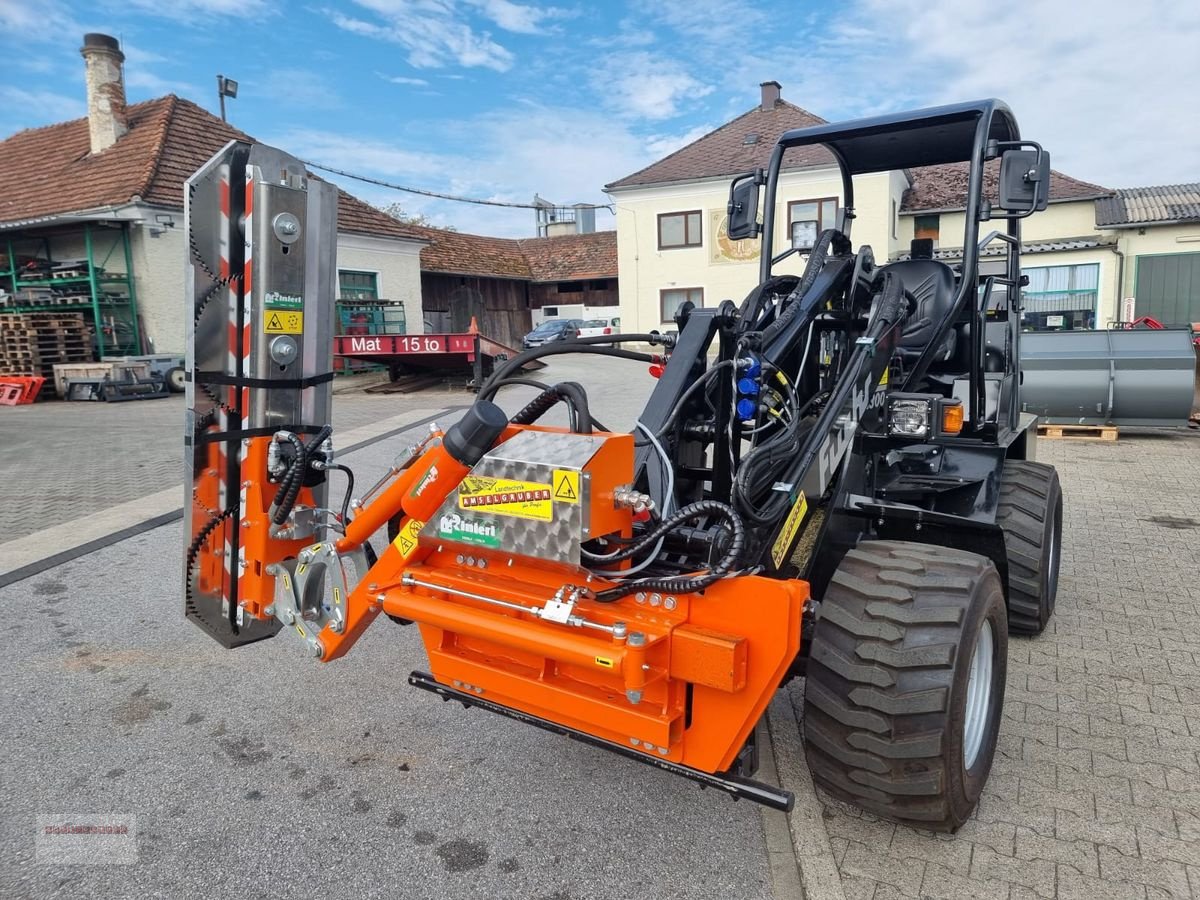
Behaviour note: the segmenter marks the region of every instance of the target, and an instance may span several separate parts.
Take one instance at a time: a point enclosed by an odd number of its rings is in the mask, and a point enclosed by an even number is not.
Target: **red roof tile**
[[[128,106],[129,131],[105,151],[91,156],[86,117],[20,132],[0,142],[0,223],[11,223],[126,204],[138,198],[150,204],[182,208],[184,181],[231,139],[254,139],[188,100],[170,95]],[[338,219],[339,231],[389,237],[420,237],[409,227],[339,189]]]
[[[484,236],[425,227],[414,227],[431,244],[421,250],[421,270],[427,272],[521,279],[539,282],[608,278],[617,277],[616,233],[612,231],[544,238],[512,239]]]
[[[914,185],[904,193],[902,212],[963,209],[966,201],[969,166],[963,162],[916,168],[909,170]],[[1093,199],[1110,195],[1112,190],[1076,179],[1056,171],[1051,171],[1050,196],[1051,201]],[[984,194],[994,200],[997,195],[999,160],[991,160],[984,167]]]
[[[777,100],[771,110],[763,110],[760,105],[662,159],[639,171],[606,185],[606,189],[631,187],[737,174],[767,165],[778,138],[787,130],[825,124],[825,120],[784,100]],[[807,146],[786,151],[783,164],[785,168],[794,168],[834,164],[833,156],[821,146]],[[750,135],[757,136],[753,143],[746,143]]]

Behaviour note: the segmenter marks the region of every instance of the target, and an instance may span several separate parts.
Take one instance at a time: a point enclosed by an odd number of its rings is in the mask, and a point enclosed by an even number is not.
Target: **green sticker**
[[[456,514],[450,514],[440,517],[438,532],[441,537],[455,542],[471,544],[495,549],[500,546],[498,526],[494,523],[466,519]]]
[[[303,310],[303,297],[298,295],[291,295],[272,291],[266,293],[264,297],[264,307],[271,309],[298,310]]]

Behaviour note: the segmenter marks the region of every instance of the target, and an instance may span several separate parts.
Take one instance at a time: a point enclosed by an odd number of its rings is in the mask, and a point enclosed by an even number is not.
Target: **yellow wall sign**
[[[299,334],[303,332],[303,325],[304,313],[300,311],[284,311],[267,309],[265,313],[263,329],[264,333]]]
[[[553,476],[553,500],[578,504],[580,496],[580,472],[567,470],[555,470]]]
[[[780,569],[807,511],[807,504],[805,495],[802,490],[789,513],[781,531],[772,547],[772,559],[776,569]]]
[[[478,476],[466,476],[459,487],[458,504],[460,509],[521,518],[549,521],[553,518],[552,485]]]
[[[400,553],[403,559],[407,559],[417,547],[419,534],[425,523],[419,520],[410,518],[402,527],[392,543]]]

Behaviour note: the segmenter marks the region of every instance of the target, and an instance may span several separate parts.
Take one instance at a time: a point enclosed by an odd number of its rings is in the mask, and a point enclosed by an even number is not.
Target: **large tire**
[[[1008,596],[1009,630],[1014,634],[1037,635],[1046,628],[1055,607],[1061,552],[1063,501],[1058,475],[1054,467],[1034,462],[1009,460],[1004,463],[1000,484],[996,523],[1003,529],[1008,561]]]
[[[1006,676],[1007,632],[1003,588],[994,564],[983,556],[957,550],[906,542],[866,541],[846,555],[821,600],[807,668],[804,727],[808,760],[815,782],[834,796],[879,815],[927,829],[951,832],[963,824],[975,807],[991,767],[1000,722]],[[971,678],[977,651],[982,672]]]

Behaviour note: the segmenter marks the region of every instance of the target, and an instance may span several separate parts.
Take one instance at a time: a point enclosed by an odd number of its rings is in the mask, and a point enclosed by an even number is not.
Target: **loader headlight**
[[[911,399],[891,398],[888,407],[888,430],[890,435],[919,438],[928,437],[930,433],[931,403],[930,399]]]

